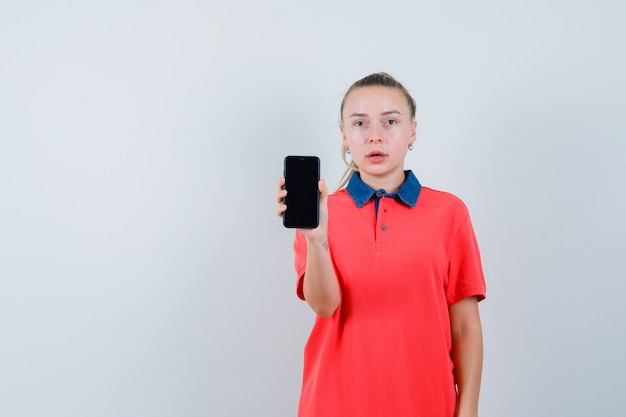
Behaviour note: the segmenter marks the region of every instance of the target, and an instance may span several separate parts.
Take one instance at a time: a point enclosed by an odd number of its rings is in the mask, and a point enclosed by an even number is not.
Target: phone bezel
[[[284,187],[289,192],[288,164],[292,164],[290,168],[297,168],[297,161],[309,163],[314,160],[315,172],[311,178],[311,182],[315,178],[315,210],[311,212],[311,216],[307,215],[297,214],[290,212],[289,205],[289,193],[284,201],[287,205],[287,209],[283,214],[283,225],[287,228],[295,228],[310,229],[317,228],[319,224],[319,191],[318,184],[320,177],[320,159],[316,156],[294,155],[289,155],[284,158],[283,174],[285,178],[285,183]],[[292,188],[292,193],[295,191]]]

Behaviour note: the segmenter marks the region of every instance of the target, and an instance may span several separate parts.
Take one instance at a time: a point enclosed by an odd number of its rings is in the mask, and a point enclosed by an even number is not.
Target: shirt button
[[[378,198],[382,197],[383,193],[382,195],[382,192],[378,191],[377,193],[376,191],[376,195]]]
[[[387,226],[386,225],[382,225],[382,230],[385,231],[387,230]]]

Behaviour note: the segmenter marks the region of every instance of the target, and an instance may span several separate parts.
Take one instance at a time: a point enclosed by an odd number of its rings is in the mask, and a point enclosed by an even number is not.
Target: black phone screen
[[[284,162],[284,167],[285,187],[287,194],[284,200],[287,208],[283,215],[283,223],[285,227],[292,228],[317,228],[319,221],[319,191],[318,184],[320,176],[320,161],[318,157],[314,156],[286,156]]]

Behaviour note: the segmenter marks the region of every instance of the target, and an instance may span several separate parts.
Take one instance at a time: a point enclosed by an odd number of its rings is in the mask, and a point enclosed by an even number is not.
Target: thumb
[[[320,179],[318,183],[318,187],[320,192],[320,200],[325,200],[328,194],[328,189],[327,187],[324,179]]]

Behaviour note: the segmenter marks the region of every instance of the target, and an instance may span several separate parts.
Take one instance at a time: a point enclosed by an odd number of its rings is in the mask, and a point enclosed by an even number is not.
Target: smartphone
[[[319,223],[319,191],[318,184],[320,177],[320,161],[318,157],[314,156],[287,156],[284,160],[284,171],[285,183],[284,188],[288,191],[284,201],[287,207],[283,215],[283,225],[288,228],[316,228]]]

